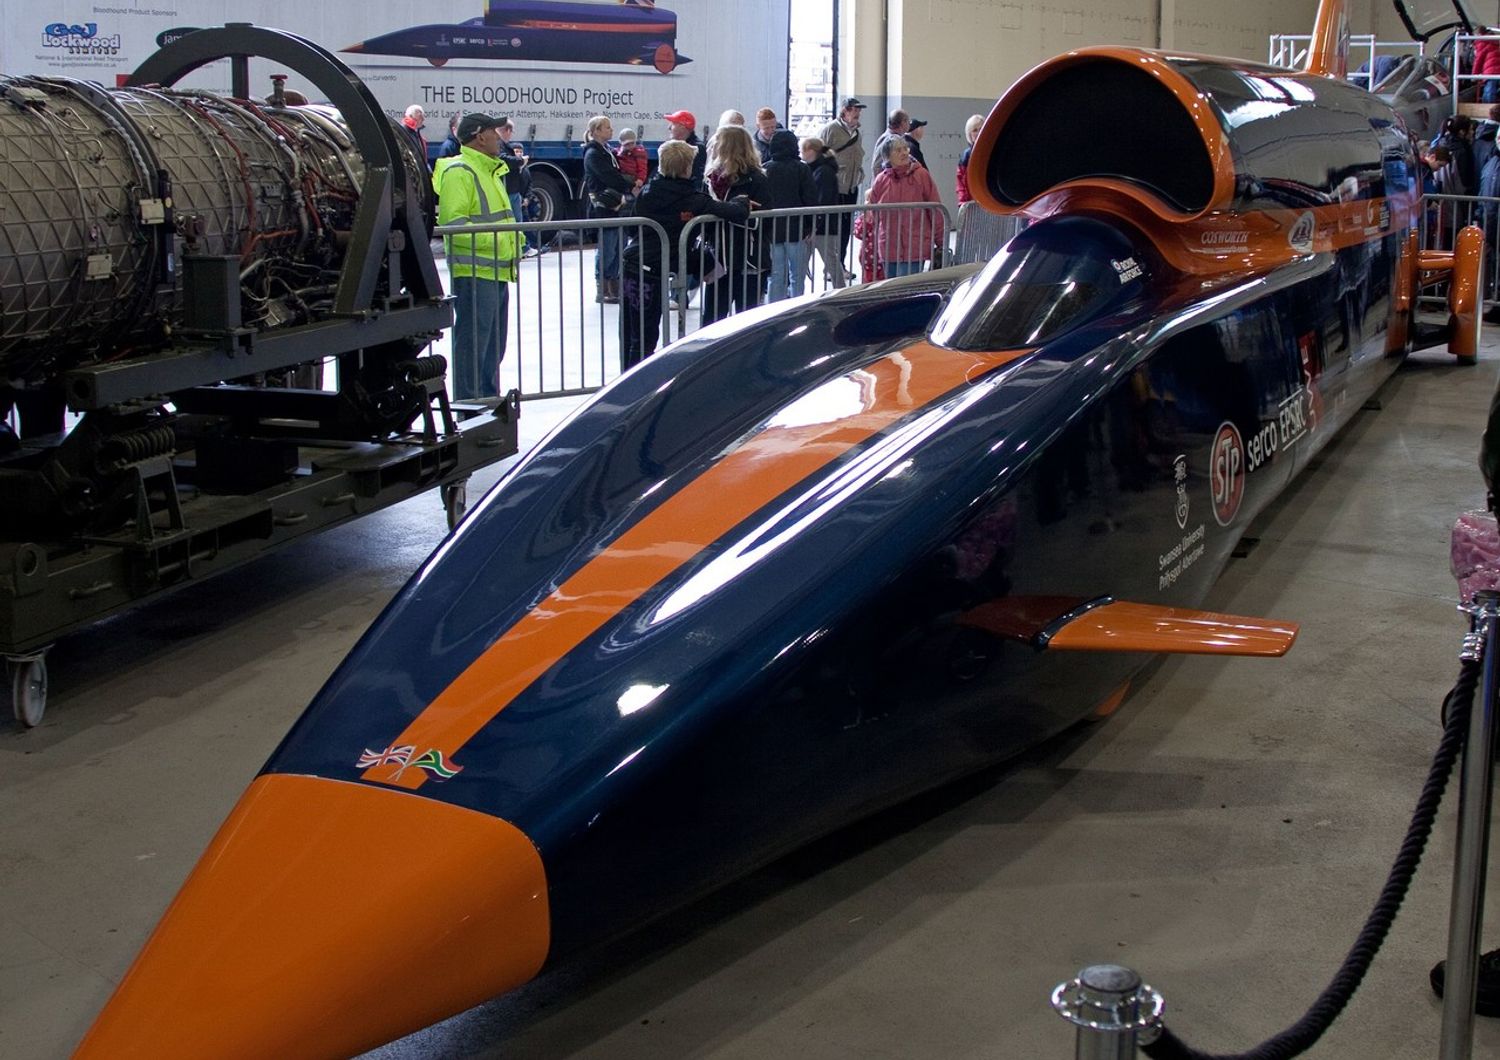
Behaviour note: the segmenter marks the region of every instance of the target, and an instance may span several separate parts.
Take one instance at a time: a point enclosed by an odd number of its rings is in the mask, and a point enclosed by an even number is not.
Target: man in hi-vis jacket
[[[499,395],[498,370],[507,344],[508,284],[515,280],[520,241],[517,232],[483,232],[445,236],[446,253],[455,301],[455,322],[452,330],[453,386],[455,398],[487,398]],[[439,197],[439,225],[511,223],[514,219],[505,179],[508,168],[500,153],[502,120],[483,114],[467,114],[456,128],[461,150],[457,157],[440,159],[433,178]]]

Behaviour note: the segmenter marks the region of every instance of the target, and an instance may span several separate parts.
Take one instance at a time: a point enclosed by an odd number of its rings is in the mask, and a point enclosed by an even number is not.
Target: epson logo
[[[1224,231],[1211,231],[1202,233],[1200,237],[1200,244],[1205,247],[1238,249],[1248,247],[1249,231]]]

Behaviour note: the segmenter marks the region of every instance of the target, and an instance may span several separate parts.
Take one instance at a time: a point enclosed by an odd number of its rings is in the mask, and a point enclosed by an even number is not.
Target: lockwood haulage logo
[[[45,47],[66,50],[69,54],[78,55],[92,54],[97,55],[117,55],[122,44],[119,33],[112,36],[100,36],[97,23],[72,24],[57,22],[46,26],[43,31],[43,43]]]

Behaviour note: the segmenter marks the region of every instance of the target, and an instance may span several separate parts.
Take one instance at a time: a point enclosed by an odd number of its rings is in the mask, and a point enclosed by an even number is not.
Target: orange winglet
[[[1133,651],[1157,653],[1281,656],[1290,648],[1298,633],[1297,625],[1273,620],[1114,600],[1107,596],[1086,600],[1076,597],[1029,596],[1000,598],[970,610],[958,621],[1006,638],[1026,642],[1037,648],[1064,651]]]
[[[1213,654],[1276,657],[1283,656],[1297,638],[1298,626],[1282,621],[1120,601],[1089,609],[1057,629],[1043,645],[1051,651],[1129,651],[1181,654]]]

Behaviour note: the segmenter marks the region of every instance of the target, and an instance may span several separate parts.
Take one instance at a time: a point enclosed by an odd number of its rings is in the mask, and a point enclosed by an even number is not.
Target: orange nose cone
[[[80,1057],[195,1057],[346,1056],[372,1048],[509,990],[535,976],[550,946],[546,881],[540,857],[527,836],[505,821],[402,792],[310,777],[269,774],[254,781],[218,834],[76,1053]]]

